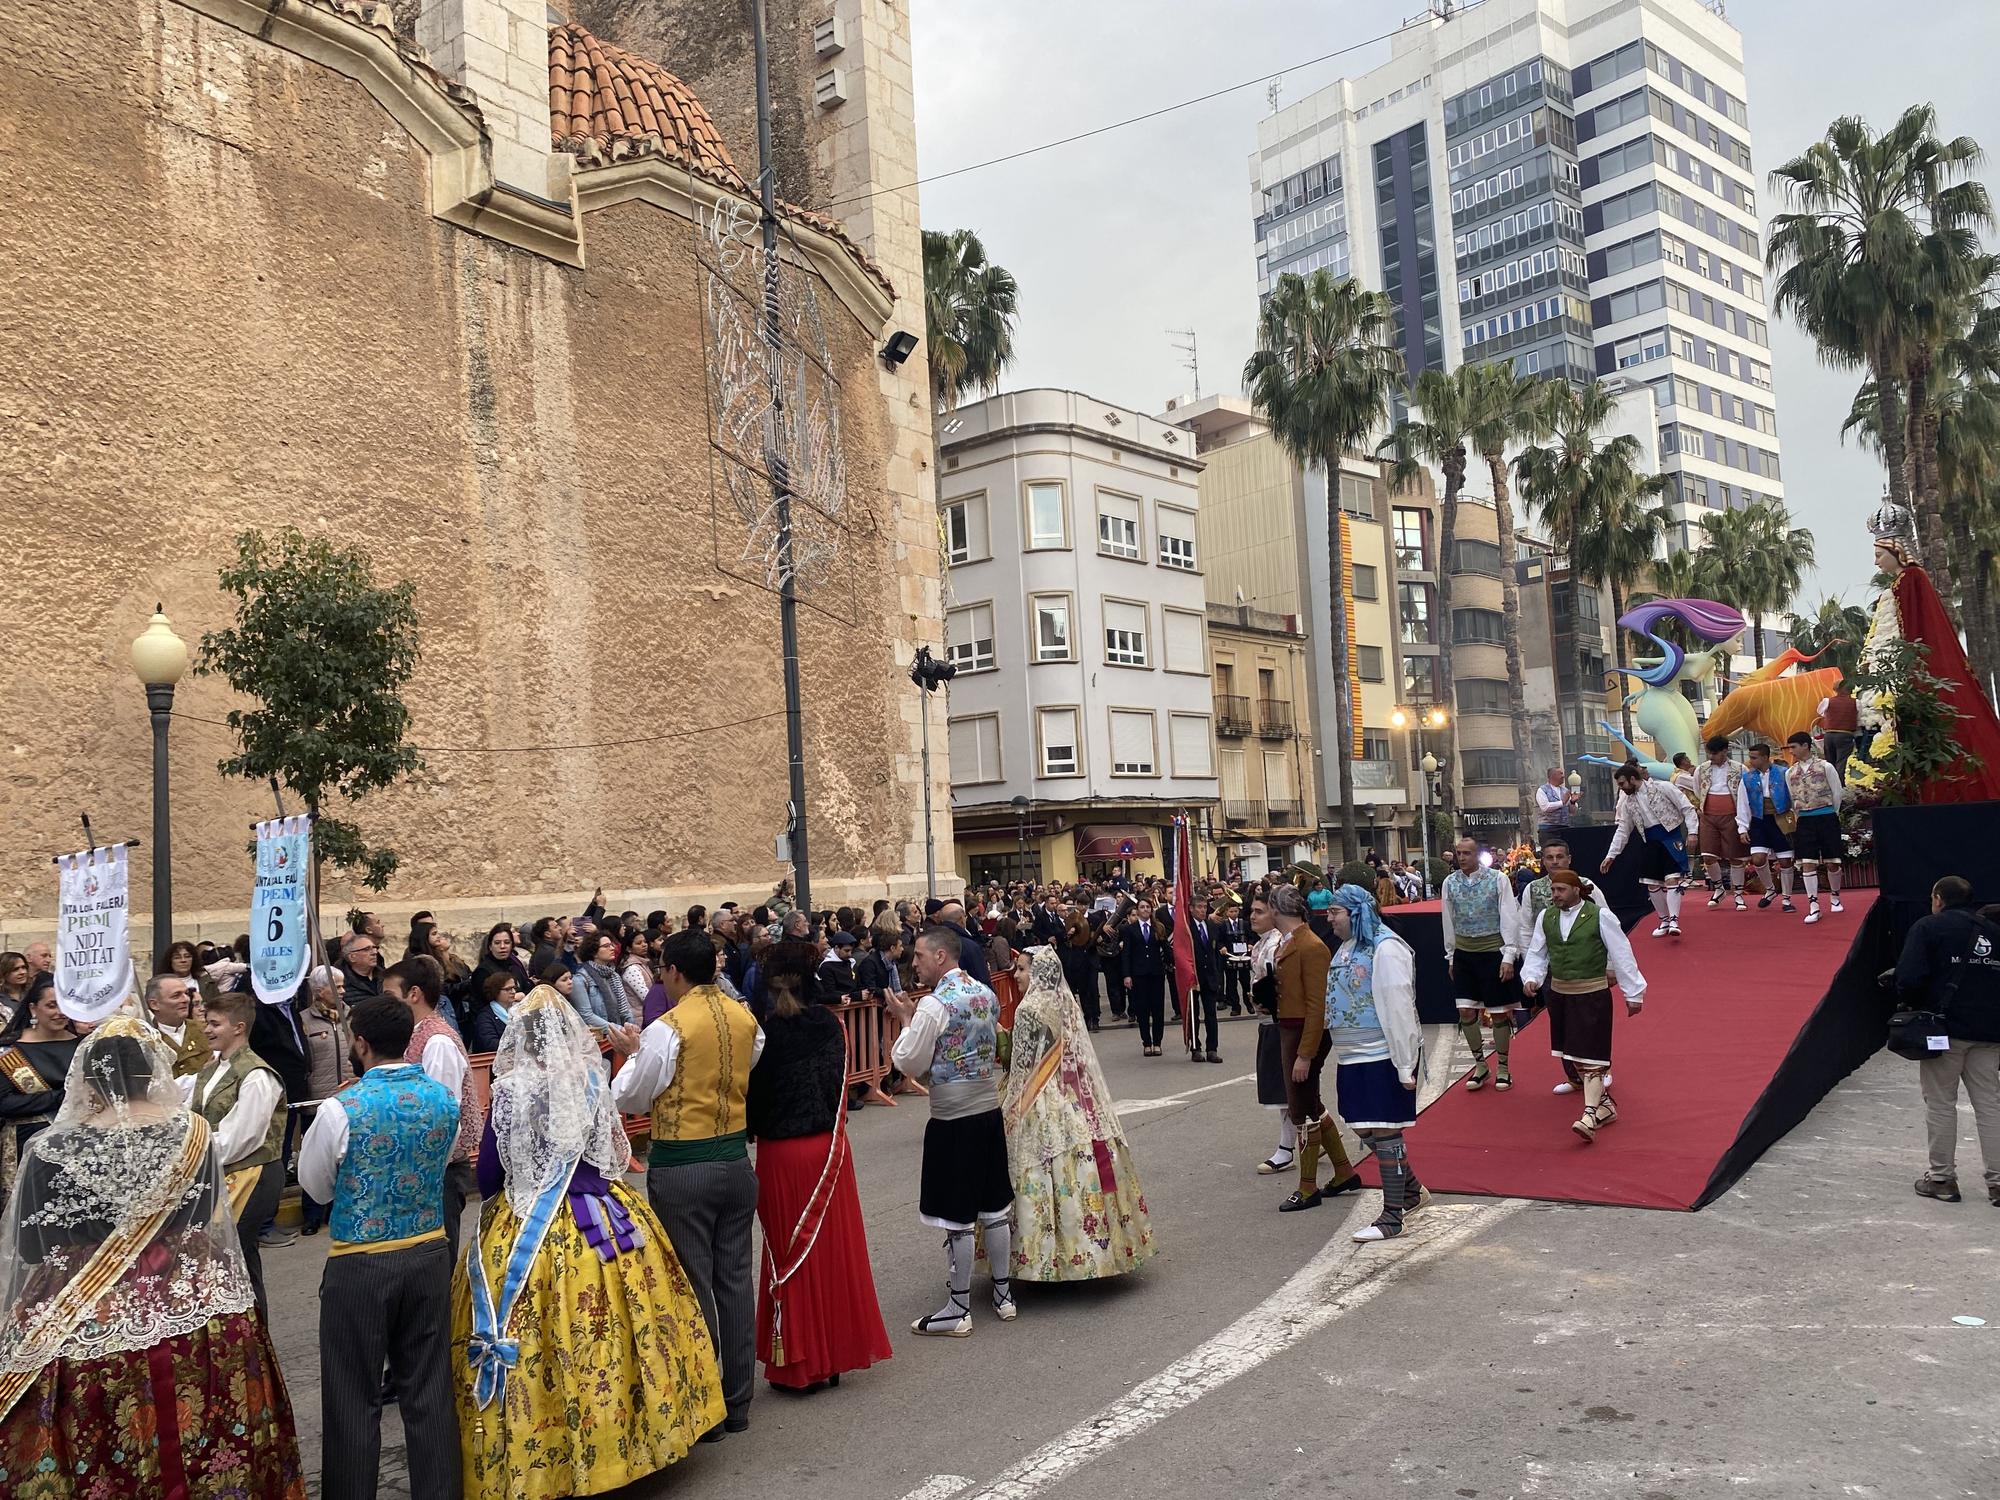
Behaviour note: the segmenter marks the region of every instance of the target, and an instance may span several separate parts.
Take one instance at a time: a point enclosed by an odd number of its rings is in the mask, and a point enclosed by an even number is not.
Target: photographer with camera
[[[1946,876],[1932,888],[1932,913],[1913,926],[1895,971],[1895,988],[1902,1015],[1930,1019],[1918,1029],[1925,1033],[1920,1082],[1926,1110],[1929,1161],[1925,1175],[1914,1183],[1918,1195],[1948,1202],[1961,1202],[1955,1159],[1958,1130],[1957,1104],[1961,1081],[1971,1103],[1990,1202],[2000,1207],[2000,926],[1987,911],[1974,911],[1971,882],[1960,876]]]

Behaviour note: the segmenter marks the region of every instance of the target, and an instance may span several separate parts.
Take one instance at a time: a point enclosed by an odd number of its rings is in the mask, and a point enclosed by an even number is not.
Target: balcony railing
[[[1218,695],[1214,699],[1216,731],[1219,735],[1238,737],[1252,733],[1249,699],[1245,696]]]
[[[1300,804],[1293,802],[1269,802],[1267,806],[1267,827],[1282,829],[1300,828],[1305,826],[1304,810]]]
[[[1357,759],[1351,762],[1354,786],[1358,790],[1393,790],[1400,787],[1396,764],[1391,760]]]
[[[1277,739],[1291,738],[1295,728],[1292,706],[1288,701],[1264,699],[1258,703],[1259,734],[1264,738]]]
[[[1236,827],[1245,827],[1261,821],[1259,804],[1246,800],[1234,800],[1224,799],[1222,808],[1225,824]]]

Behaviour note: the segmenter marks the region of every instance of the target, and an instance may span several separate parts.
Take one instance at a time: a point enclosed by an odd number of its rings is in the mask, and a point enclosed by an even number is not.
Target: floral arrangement
[[[1511,879],[1524,871],[1534,878],[1538,878],[1544,873],[1537,851],[1529,844],[1521,843],[1506,851],[1500,857],[1500,866],[1505,874]]]

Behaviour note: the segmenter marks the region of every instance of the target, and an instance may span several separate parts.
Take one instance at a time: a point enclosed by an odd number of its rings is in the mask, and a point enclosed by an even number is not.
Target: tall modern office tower
[[[1618,426],[1636,432],[1668,481],[1669,547],[1699,544],[1702,515],[1783,494],[1768,347],[1768,318],[1740,39],[1715,0],[1438,0],[1431,15],[1396,35],[1389,60],[1366,74],[1339,80],[1263,120],[1250,164],[1260,296],[1284,273],[1328,269],[1385,292],[1394,306],[1396,335],[1411,371],[1506,360],[1519,373],[1619,381],[1628,391]],[[1493,613],[1459,587],[1451,622],[1404,619],[1405,631],[1452,630],[1465,804],[1502,822],[1507,719],[1483,703],[1489,678],[1502,677]],[[1474,514],[1446,554],[1455,575],[1483,570]],[[1565,756],[1598,715],[1585,696],[1563,706]],[[1514,767],[1512,779],[1539,780],[1539,767]],[[1484,493],[1477,464],[1466,498]]]
[[[1388,293],[1396,311],[1397,336],[1413,370],[1506,359],[1520,372],[1622,378],[1651,387],[1676,545],[1693,540],[1702,513],[1783,494],[1768,344],[1768,316],[1740,37],[1710,0],[1493,0],[1454,6],[1440,2],[1436,16],[1397,35],[1390,60],[1367,74],[1338,81],[1264,119],[1251,165],[1260,295],[1283,273],[1325,267]]]

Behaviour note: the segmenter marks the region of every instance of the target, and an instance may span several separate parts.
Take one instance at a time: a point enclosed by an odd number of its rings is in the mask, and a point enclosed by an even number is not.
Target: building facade
[[[1247,606],[1209,603],[1207,613],[1218,753],[1220,804],[1211,823],[1211,841],[1218,846],[1213,866],[1227,879],[1253,879],[1296,862],[1321,859],[1309,672],[1309,638],[1297,616],[1274,614]]]
[[[1000,395],[957,409],[941,428],[938,506],[947,565],[946,654],[959,671],[949,686],[948,740],[959,869],[967,880],[1061,880],[1163,872],[1173,816],[1185,810],[1199,823],[1218,801],[1218,773],[1199,519],[1201,463],[1190,435],[1157,420],[1069,391],[1038,389]]]
[[[146,0],[121,8],[32,6],[0,55],[0,123],[17,138],[93,144],[22,164],[20,209],[0,225],[0,290],[37,319],[0,325],[0,406],[37,439],[0,451],[13,545],[40,582],[0,599],[0,693],[33,735],[0,793],[0,937],[46,933],[56,904],[47,855],[76,846],[76,808],[114,837],[148,821],[146,708],[124,653],[159,600],[191,640],[231,618],[217,579],[237,531],[289,523],[365,550],[379,580],[414,584],[422,652],[407,698],[427,776],[368,798],[351,815],[403,863],[379,898],[330,871],[322,908],[432,909],[468,952],[493,920],[571,909],[595,886],[635,909],[764,894],[786,871],[773,855],[787,805],[778,617],[753,453],[713,423],[712,403],[769,388],[739,363],[760,305],[754,134],[740,128],[749,31],[705,5],[700,59],[731,106],[721,119],[617,22],[627,10],[658,18],[696,5],[602,6],[604,33],[552,21],[542,0],[410,0],[395,11],[335,1]],[[923,328],[915,195],[874,197],[865,219],[835,206],[861,189],[913,180],[906,17],[837,0],[849,17],[842,101],[816,99],[814,30],[777,3],[785,358],[836,423],[788,457],[825,460],[800,487],[800,512],[842,516],[841,542],[800,612],[815,899],[824,903],[923,889],[919,718],[902,668],[941,628],[924,356],[889,369],[879,355],[891,331]],[[271,807],[263,786],[216,773],[235,744],[220,722],[236,701],[218,678],[183,680],[172,738],[179,936],[240,933],[251,880],[243,830]],[[655,667],[715,658],[708,688],[662,704],[645,688]],[[59,89],[36,59],[72,59]],[[134,948],[158,941],[135,912]]]
[[[1312,774],[1314,858],[1325,860],[1340,848],[1334,688],[1336,667],[1331,653],[1330,560],[1325,475],[1300,469],[1241,397],[1215,396],[1171,402],[1163,417],[1194,434],[1202,461],[1201,541],[1211,615],[1245,609],[1294,623],[1306,640],[1306,710]],[[1429,492],[1392,493],[1375,461],[1351,455],[1342,465],[1337,487],[1353,569],[1355,713],[1362,733],[1362,754],[1354,760],[1357,831],[1362,845],[1392,857],[1417,846],[1414,820],[1419,791],[1391,715],[1414,694],[1437,693],[1439,679],[1434,618],[1436,502]],[[1289,830],[1269,829],[1266,843],[1282,845]]]
[[[1648,444],[1668,485],[1669,546],[1699,545],[1701,515],[1783,495],[1768,342],[1768,312],[1740,35],[1704,0],[1482,0],[1397,34],[1390,60],[1367,74],[1337,81],[1263,120],[1250,164],[1260,294],[1282,274],[1326,268],[1386,292],[1395,311],[1396,336],[1411,371],[1505,360],[1519,373],[1626,382],[1649,396]]]

